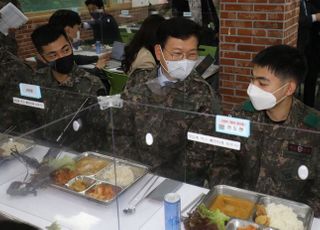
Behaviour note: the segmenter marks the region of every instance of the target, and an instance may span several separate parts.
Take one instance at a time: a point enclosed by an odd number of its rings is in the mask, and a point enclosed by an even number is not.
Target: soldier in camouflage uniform
[[[278,45],[266,49],[260,52],[254,59],[253,77],[247,91],[251,101],[245,103],[233,112],[233,116],[251,120],[251,135],[247,138],[235,138],[223,134],[221,137],[242,142],[240,151],[223,151],[217,148],[211,169],[210,178],[211,186],[219,184],[226,184],[305,203],[313,207],[316,217],[320,215],[320,151],[319,147],[320,133],[320,113],[302,103],[293,96],[297,87],[303,80],[306,70],[305,60],[297,49],[283,45]]]
[[[114,151],[116,155],[128,158],[150,165],[155,172],[164,176],[180,180],[185,180],[185,164],[187,137],[187,131],[195,123],[196,113],[208,113],[219,112],[220,104],[214,105],[214,101],[218,101],[217,95],[212,89],[209,84],[193,71],[194,62],[197,58],[198,34],[198,25],[191,21],[183,18],[173,18],[160,25],[159,32],[159,41],[155,48],[157,59],[161,62],[161,67],[157,68],[150,72],[146,72],[142,70],[137,71],[133,77],[137,80],[134,86],[127,88],[122,97],[125,101],[122,109],[118,109],[113,117]],[[175,71],[172,67],[171,63],[175,63],[174,68],[179,66],[186,71],[179,72]],[[186,62],[190,64],[187,67],[183,64]]]
[[[19,105],[13,103],[13,97],[19,97],[19,83],[28,83],[32,82],[33,71],[30,67],[21,61],[18,57],[14,55],[10,52],[4,47],[0,45],[0,90],[2,93],[0,100],[0,106],[1,110],[0,117],[1,123],[0,132],[5,130],[11,127],[15,126],[14,132],[25,132],[29,130],[34,126],[36,121],[30,112],[30,109],[23,106]]]
[[[58,119],[65,118],[45,128],[41,131],[41,138],[53,142],[57,142],[80,151],[89,148],[94,148],[95,144],[95,126],[94,122],[95,118],[90,116],[91,110],[86,108],[97,102],[96,97],[100,95],[105,95],[106,91],[100,79],[79,68],[74,64],[72,48],[64,32],[49,25],[45,25],[36,29],[32,34],[32,38],[33,42],[44,62],[49,65],[37,70],[34,82],[42,87],[42,97],[41,101],[45,103],[45,109],[37,113],[43,126]],[[74,131],[72,127],[72,123],[59,142],[57,139],[71,120],[73,121],[81,119],[82,126],[79,131]],[[81,107],[82,112],[77,113]],[[82,141],[87,138],[86,142]]]

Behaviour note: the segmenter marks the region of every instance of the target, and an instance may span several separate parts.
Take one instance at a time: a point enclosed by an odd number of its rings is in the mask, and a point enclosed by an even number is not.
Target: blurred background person
[[[300,5],[299,30],[298,28],[298,41],[297,45],[298,49],[302,51],[305,55],[307,59],[308,66],[308,70],[307,75],[304,82],[303,99],[304,103],[311,107],[315,107],[315,98],[316,84],[320,70],[320,22],[320,2],[315,0],[301,0]]]
[[[159,26],[165,19],[159,15],[151,15],[146,18],[142,24],[140,29],[134,36],[132,40],[125,48],[125,58],[122,62],[122,67],[125,73],[130,76],[135,70],[140,69],[150,69],[150,70],[155,68],[157,64],[154,51],[154,46],[157,40],[156,33]]]
[[[107,13],[104,7],[103,1],[101,0],[86,0],[85,3],[90,14],[93,19],[93,20],[89,21],[85,24],[85,28],[92,28],[94,37],[94,42],[99,41],[100,41],[105,44],[113,44],[114,41],[121,41],[120,33],[118,27],[118,25],[116,21],[113,16]]]
[[[217,11],[213,0],[176,0],[172,0],[171,5],[172,3],[172,16],[183,16],[183,12],[191,12],[192,20],[202,26],[200,41],[200,44],[207,45],[218,46],[219,30],[219,19]]]
[[[49,19],[49,24],[50,24],[59,29],[64,30],[68,37],[71,43],[74,41],[78,41],[80,38],[80,33],[81,19],[78,13],[71,10],[63,9],[61,10],[57,10]],[[107,62],[110,58],[110,55],[106,54],[104,54],[99,57],[99,56],[74,55],[74,59],[77,65],[84,65],[96,63],[96,68],[101,69],[105,66]]]

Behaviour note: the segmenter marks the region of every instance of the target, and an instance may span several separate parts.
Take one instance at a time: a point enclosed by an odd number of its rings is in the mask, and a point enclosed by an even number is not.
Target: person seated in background
[[[59,29],[64,30],[70,41],[70,42],[74,41],[79,38],[78,34],[80,33],[81,19],[78,13],[71,10],[62,9],[55,12],[53,14],[49,19],[49,24]],[[83,68],[88,72],[100,78],[106,89],[109,93],[110,86],[109,82],[105,73],[103,70],[107,63],[110,59],[110,54],[106,53],[99,56],[93,55],[95,56],[89,56],[77,54],[78,55],[73,55],[75,63],[78,65],[82,65],[95,64],[95,68]],[[41,68],[41,62],[38,61],[38,68]]]
[[[40,57],[42,62],[47,63],[47,67],[43,68],[37,70],[34,79],[35,84],[40,85],[42,92],[42,98],[45,108],[44,110],[39,110],[38,114],[41,124],[48,124],[58,119],[78,112],[90,105],[97,103],[97,96],[106,95],[106,90],[99,78],[90,74],[77,66],[74,62],[72,46],[67,36],[64,31],[49,24],[45,24],[35,29],[31,35],[32,41]],[[89,148],[94,149],[96,137],[94,119],[88,117],[88,112],[84,114],[79,113],[76,118],[72,116],[54,125],[42,130],[40,137],[48,141],[68,144],[68,146],[80,151],[82,143],[85,149]],[[64,138],[57,139],[71,121],[76,119],[80,119],[76,129],[72,130],[73,125],[68,129],[69,133],[65,133]]]
[[[234,110],[232,116],[251,120],[251,132],[249,138],[244,138],[221,135],[225,138],[242,142],[240,151],[223,149],[218,149],[213,160],[209,176],[211,187],[220,184],[230,185],[305,203],[312,207],[315,212],[315,216],[320,217],[320,157],[319,153],[320,121],[320,113],[304,104],[294,97],[295,91],[306,75],[307,66],[304,56],[295,48],[285,45],[275,45],[267,48],[258,53],[253,60],[252,78],[247,90],[250,100]],[[212,126],[206,125],[210,129],[212,134]]]
[[[93,31],[94,41],[94,42],[99,41],[103,43],[104,44],[113,44],[114,41],[121,41],[120,33],[117,22],[116,21],[112,15],[108,14],[105,10],[104,5],[102,0],[86,0],[85,3],[91,16],[94,19],[85,23],[84,22],[85,28],[86,28],[88,24],[90,29],[91,27]]]
[[[173,18],[162,22],[157,31],[157,41],[154,47],[155,56],[160,65],[147,73],[143,70],[137,70],[135,76],[140,83],[129,88],[122,94],[122,98],[126,101],[122,109],[117,110],[118,114],[112,116],[115,118],[109,131],[114,131],[115,138],[114,143],[115,148],[113,152],[117,155],[135,160],[152,166],[153,170],[167,177],[180,180],[184,180],[184,168],[180,166],[184,163],[185,155],[185,145],[188,128],[194,124],[196,117],[195,113],[181,112],[175,110],[190,111],[200,113],[218,113],[220,110],[220,103],[216,94],[212,89],[210,85],[193,70],[198,56],[199,32],[199,26],[192,21],[182,18]],[[152,105],[151,107],[142,105]]]
[[[142,24],[140,29],[134,36],[132,40],[125,48],[125,58],[122,62],[122,67],[125,73],[129,75],[129,78],[133,74],[135,70],[140,69],[146,69],[148,70],[153,69],[157,66],[154,50],[154,46],[156,43],[156,33],[159,26],[161,22],[165,20],[162,16],[158,15],[151,15],[145,19]]]
[[[78,13],[71,10],[64,9],[55,11],[49,19],[49,24],[50,24],[56,27],[56,28],[64,30],[68,37],[71,43],[72,42],[77,42],[80,38],[79,34],[80,34],[81,19]],[[110,54],[104,54],[99,57],[99,56],[74,55],[74,59],[76,64],[79,65],[85,65],[89,64],[96,63],[95,65],[98,69],[102,69],[110,58]]]

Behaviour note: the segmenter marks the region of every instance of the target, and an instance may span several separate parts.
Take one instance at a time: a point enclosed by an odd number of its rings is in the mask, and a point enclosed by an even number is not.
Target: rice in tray
[[[303,230],[304,228],[302,221],[298,220],[297,216],[291,208],[281,204],[277,204],[271,203],[266,206],[266,209],[267,215],[270,219],[270,227],[272,227],[276,228],[280,230]]]
[[[104,180],[122,187],[125,187],[133,183],[135,179],[135,177],[133,172],[130,166],[122,165],[117,165],[116,167],[117,179],[117,183],[115,183],[115,176],[114,165],[111,166],[111,167],[106,170],[104,170],[98,175],[98,179]]]

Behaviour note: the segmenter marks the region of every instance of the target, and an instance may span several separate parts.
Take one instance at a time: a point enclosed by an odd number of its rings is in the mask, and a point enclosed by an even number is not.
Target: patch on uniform
[[[293,144],[288,144],[288,150],[292,152],[301,153],[309,155],[311,155],[312,151],[312,149],[313,148],[304,146]]]
[[[306,125],[312,128],[315,128],[320,129],[320,116],[314,113],[311,113],[304,117],[304,120],[303,120]]]
[[[251,101],[247,101],[243,103],[242,108],[244,111],[250,112],[254,112],[255,110],[254,106],[252,105]]]

